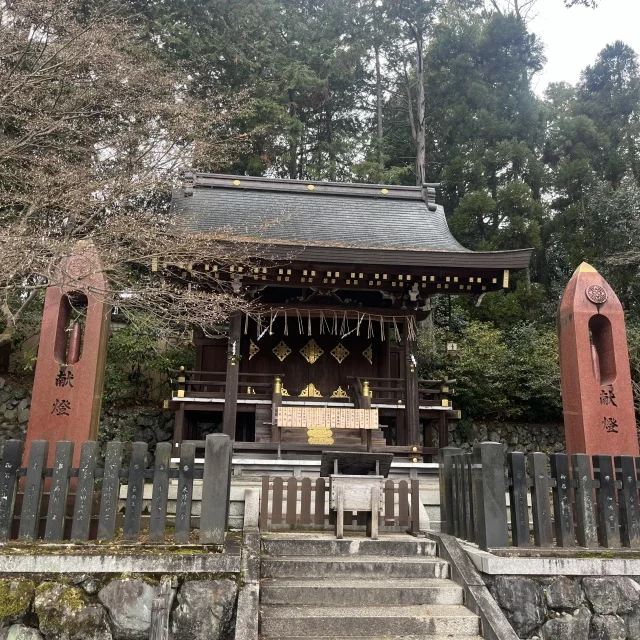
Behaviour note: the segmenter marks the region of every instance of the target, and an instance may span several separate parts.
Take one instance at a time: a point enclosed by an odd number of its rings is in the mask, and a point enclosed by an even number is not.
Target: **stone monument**
[[[81,451],[80,442],[97,439],[103,387],[107,344],[109,332],[111,307],[105,303],[103,294],[109,286],[101,268],[99,257],[93,244],[79,243],[76,253],[63,259],[57,267],[56,284],[47,288],[46,292],[25,450],[25,461],[32,441],[45,439],[52,444],[63,439],[74,442],[74,465],[78,465]],[[52,465],[55,447],[50,445],[48,462]],[[82,321],[72,322],[74,309],[79,311],[78,316]]]
[[[577,453],[638,456],[639,452],[624,315],[622,305],[608,283],[592,266],[584,262],[575,271],[567,286],[560,303],[557,319],[560,357],[561,384],[567,454]]]

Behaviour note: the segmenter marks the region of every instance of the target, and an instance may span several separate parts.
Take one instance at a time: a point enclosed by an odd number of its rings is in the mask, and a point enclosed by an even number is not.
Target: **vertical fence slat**
[[[594,455],[593,460],[594,472],[598,469],[596,478],[599,482],[599,486],[596,490],[599,541],[602,546],[608,548],[617,548],[621,547],[617,505],[614,470],[611,457],[606,455]]]
[[[461,496],[459,495],[458,474],[458,466],[459,454],[451,455],[451,499],[452,503],[450,527],[451,534],[457,537],[460,537],[461,530],[460,525],[460,510]]]
[[[122,460],[123,446],[121,442],[115,441],[107,443],[105,461],[97,536],[99,540],[112,540],[115,535],[116,520],[118,509],[118,505],[120,486],[120,472],[122,464]]]
[[[97,463],[98,443],[94,441],[82,442],[78,480],[76,490],[71,536],[71,540],[78,541],[88,541],[89,535],[92,512],[93,497],[95,474]]]
[[[190,535],[191,518],[195,457],[195,445],[192,443],[182,443],[180,450],[180,456],[175,526],[174,541],[179,544],[188,544]]]
[[[22,441],[14,440],[7,440],[4,444],[2,457],[0,463],[0,540],[8,540],[11,535],[16,494],[18,473],[21,464],[23,453],[23,445]]]
[[[315,484],[314,524],[324,525],[325,521],[325,516],[326,484],[324,478],[317,478]]]
[[[61,541],[64,537],[64,531],[69,482],[69,471],[73,460],[74,442],[61,441],[56,444],[54,463],[50,491],[46,526],[44,539],[47,543]]]
[[[575,497],[575,506],[577,526],[576,530],[578,545],[588,548],[594,548],[598,546],[598,541],[593,491],[591,464],[588,454],[572,454],[572,462],[573,480],[576,485],[574,493]]]
[[[262,476],[262,485],[260,509],[259,524],[259,529],[266,532],[268,528],[268,516],[269,512],[268,508],[269,502],[269,495],[270,481],[269,476]]]
[[[523,452],[510,452],[507,457],[508,467],[508,472],[511,483],[509,489],[512,537],[513,545],[517,547],[530,546],[529,512],[528,514],[528,493],[525,456]]]
[[[165,442],[156,444],[156,453],[154,470],[152,502],[149,535],[149,542],[158,543],[164,542],[165,536],[167,512],[170,458],[173,444]]]
[[[301,501],[300,520],[300,524],[310,524],[311,520],[311,478],[306,477],[301,480]]]
[[[452,456],[461,451],[453,447],[444,447],[439,450],[439,478],[441,529],[444,533],[453,534],[452,522],[453,520],[453,498],[452,475]]]
[[[387,525],[395,525],[395,488],[393,480],[389,479],[384,483],[384,506],[385,504],[384,523]]]
[[[295,527],[297,515],[297,487],[298,485],[296,477],[289,477],[286,484],[287,489],[286,512],[286,523]]]
[[[200,542],[204,544],[213,544],[220,545],[224,544],[229,520],[229,509],[232,463],[232,445],[229,436],[225,434],[210,434],[206,436],[205,455],[205,461],[202,490],[202,501],[200,523]]]
[[[549,477],[547,467],[547,455],[537,452],[529,454],[529,465],[531,476],[533,481],[532,494],[532,507],[534,542],[536,546],[544,547],[551,546],[553,542],[549,491],[550,487]]]
[[[49,443],[45,441],[32,441],[30,448],[25,488],[23,497],[22,510],[20,518],[19,540],[32,542],[36,539],[38,532],[40,509],[42,494],[45,465],[47,460]]]
[[[124,524],[123,531],[123,539],[131,541],[138,539],[140,531],[140,521],[143,503],[144,479],[146,465],[147,443],[141,442],[134,442],[133,444],[128,477],[128,486]]]
[[[553,489],[554,523],[555,527],[556,545],[559,547],[571,547],[575,546],[575,538],[572,497],[571,484],[571,479],[569,469],[569,460],[567,454],[554,454],[550,455],[551,477],[556,480],[556,485]]]
[[[409,493],[407,481],[401,480],[398,484],[398,495],[399,517],[399,523],[400,527],[407,527],[409,523]]]
[[[458,467],[457,471],[458,485],[458,492],[460,497],[459,504],[460,533],[460,537],[468,541],[468,528],[469,524],[467,514],[468,505],[467,504],[466,479],[466,465],[465,454],[460,454],[458,457]]]
[[[614,459],[616,470],[616,474],[622,486],[618,494],[618,500],[620,511],[620,522],[621,540],[624,547],[636,548],[640,546],[640,519],[638,511],[638,493],[634,460],[632,456],[616,456]]]
[[[469,516],[468,525],[468,538],[471,542],[475,542],[476,538],[475,534],[476,530],[476,521],[474,500],[473,487],[473,456],[471,453],[467,453],[464,459],[464,463],[466,466],[466,493],[468,501],[468,512]]]
[[[282,523],[283,488],[283,479],[280,477],[275,477],[273,481],[272,511],[271,522],[275,525]]]
[[[411,479],[411,531],[417,535],[420,530],[420,516],[421,506],[419,484],[419,479]],[[373,518],[377,518],[379,513],[375,512],[372,514]]]
[[[503,450],[501,443],[486,442],[474,445],[474,497],[476,508],[476,518],[478,525],[476,540],[481,549],[506,547],[508,543],[506,500]]]

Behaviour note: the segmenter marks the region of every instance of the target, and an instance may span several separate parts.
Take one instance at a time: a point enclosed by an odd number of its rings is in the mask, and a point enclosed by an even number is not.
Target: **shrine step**
[[[346,579],[325,581],[300,579],[264,579],[261,586],[261,602],[266,605],[291,605],[340,606],[346,604],[351,606],[392,605],[416,605],[445,604],[458,605],[463,604],[463,589],[450,580],[436,579],[388,579],[381,583],[380,579]]]
[[[390,556],[396,557],[403,556],[436,556],[437,546],[435,542],[422,538],[413,538],[406,535],[391,536],[375,540],[368,538],[354,538],[337,540],[333,537],[295,534],[290,537],[283,535],[264,535],[262,541],[262,548],[265,553],[272,556],[305,556],[309,555],[322,556]]]
[[[273,606],[261,608],[261,634],[268,637],[315,636],[322,634],[334,637],[338,635],[346,637],[375,635],[396,637],[405,635],[426,636],[455,634],[460,635],[478,635],[480,631],[479,618],[465,607],[457,605],[426,605],[421,606],[333,607],[307,607]]]
[[[483,640],[482,636],[476,635],[458,635],[452,636],[451,634],[443,635],[438,634],[436,635],[407,636],[409,635],[399,636],[394,635],[392,639],[388,636],[298,636],[292,636],[270,637],[269,640],[303,640],[452,640]]]
[[[262,578],[311,578],[334,577],[349,578],[374,577],[378,579],[389,578],[449,578],[449,566],[447,562],[432,557],[392,557],[374,556],[336,557],[319,555],[315,557],[301,556],[262,556]]]

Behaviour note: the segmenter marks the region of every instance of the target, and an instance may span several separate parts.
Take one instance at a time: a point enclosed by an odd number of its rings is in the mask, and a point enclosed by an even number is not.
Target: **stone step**
[[[378,579],[369,579],[363,578],[355,580],[346,579],[342,580],[267,579],[262,582],[260,594],[261,602],[266,605],[287,605],[338,606],[347,604],[351,606],[445,604],[463,604],[463,589],[451,581],[440,579],[388,579],[382,582]]]
[[[422,636],[449,635],[454,638],[459,635],[477,635],[481,632],[479,618],[462,605],[426,605],[422,606],[352,607],[312,607],[266,606],[261,607],[261,635],[270,637],[313,636],[325,635],[346,637],[363,636],[391,636],[396,637],[406,635]]]
[[[449,567],[447,562],[436,558],[424,557],[411,558],[407,557],[389,558],[377,556],[334,557],[312,557],[290,556],[281,557],[263,556],[261,566],[261,578],[292,578],[335,577],[339,576],[345,578],[374,577],[379,580],[389,578],[449,578]]]
[[[405,535],[394,535],[374,540],[362,537],[348,538],[338,540],[333,537],[313,535],[299,535],[291,536],[266,534],[262,539],[262,549],[264,553],[274,556],[355,556],[365,555],[372,556],[435,556],[437,552],[437,546],[434,541]]]

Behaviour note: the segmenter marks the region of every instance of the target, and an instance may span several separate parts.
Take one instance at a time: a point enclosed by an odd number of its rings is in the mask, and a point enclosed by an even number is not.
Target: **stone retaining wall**
[[[520,639],[559,640],[640,640],[640,579],[621,576],[591,577],[544,577],[490,576],[483,574],[484,578],[493,596],[507,617]]]
[[[147,577],[100,577],[84,575],[66,579],[44,575],[41,579],[7,578],[0,580],[0,640],[148,640],[153,600],[158,595],[160,580]],[[172,637],[193,640],[232,640],[234,632],[238,588],[235,577],[200,576],[196,579],[164,576],[162,580],[171,579],[175,595],[170,621]]]

